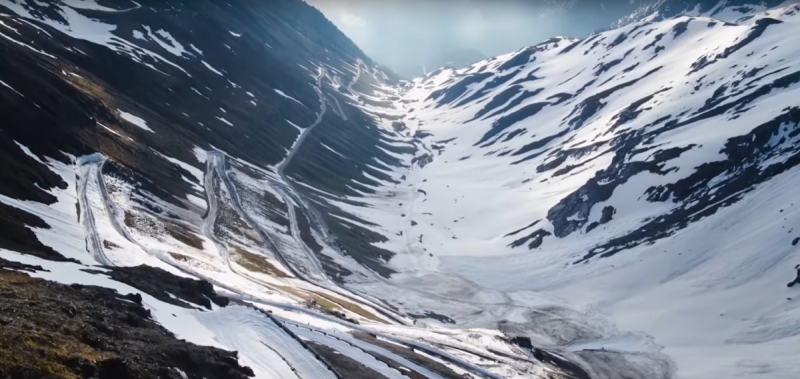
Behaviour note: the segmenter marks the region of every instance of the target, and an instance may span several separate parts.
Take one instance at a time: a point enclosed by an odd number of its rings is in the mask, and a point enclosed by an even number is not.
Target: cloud
[[[338,20],[337,24],[339,24],[346,29],[350,29],[363,28],[367,26],[367,21],[363,18],[359,16],[352,13],[345,9],[342,9],[338,14]]]
[[[480,38],[489,31],[489,23],[485,18],[483,12],[479,9],[473,9],[467,12],[464,16],[460,17],[456,20],[456,34],[461,41],[469,41],[473,39]]]
[[[631,0],[604,0],[602,4],[587,0],[305,0],[318,8],[328,17],[371,58],[390,67],[399,72],[421,71],[422,65],[435,66],[448,52],[469,50],[476,51],[485,56],[492,56],[513,51],[527,45],[535,44],[555,35],[584,36],[596,29],[609,25],[626,14]]]

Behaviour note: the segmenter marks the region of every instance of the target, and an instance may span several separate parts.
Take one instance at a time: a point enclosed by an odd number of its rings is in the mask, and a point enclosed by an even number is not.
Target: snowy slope
[[[408,83],[400,92],[409,141],[421,146],[400,184],[379,187],[378,194],[367,197],[368,208],[341,206],[378,226],[388,239],[382,246],[401,252],[388,263],[400,273],[391,278],[398,285],[469,302],[512,304],[528,310],[504,313],[501,328],[525,330],[541,344],[559,346],[601,374],[603,355],[622,353],[643,377],[711,377],[763,375],[788,378],[798,376],[795,293],[784,285],[793,279],[796,256],[796,195],[800,111],[799,6],[793,5],[765,11],[735,24],[704,17],[683,16],[658,22],[638,22],[582,40],[559,38],[459,70],[443,69]],[[494,291],[494,299],[475,299],[474,292]]]
[[[662,19],[681,15],[710,17],[727,22],[737,22],[744,21],[768,9],[797,2],[790,0],[705,0],[698,1],[680,0],[647,0],[638,3],[632,2],[636,7],[630,14],[618,21],[618,26],[631,22],[641,21],[645,19]]]

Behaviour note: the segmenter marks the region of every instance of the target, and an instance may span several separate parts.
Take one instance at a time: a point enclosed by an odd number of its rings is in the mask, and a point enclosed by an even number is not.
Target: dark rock
[[[520,238],[514,241],[507,246],[514,247],[518,247],[528,243],[528,249],[535,249],[540,247],[543,242],[543,238],[553,234],[543,229],[539,229],[528,235]],[[530,241],[530,243],[527,242]]]
[[[494,75],[493,73],[484,72],[482,73],[477,73],[464,76],[461,80],[454,84],[443,89],[432,92],[428,99],[437,100],[437,108],[450,103],[456,100],[466,92],[470,85],[480,82]]]
[[[673,39],[678,37],[684,33],[687,29],[689,24],[693,19],[689,18],[691,19],[681,22],[680,22],[674,25],[671,31],[672,31],[673,35]]]
[[[35,272],[39,271],[50,272],[38,265],[29,265],[17,262],[9,261],[0,257],[0,269],[6,269],[22,271],[31,272]]]
[[[115,280],[132,286],[164,302],[188,308],[193,308],[187,303],[192,303],[212,310],[211,301],[220,306],[226,306],[229,300],[225,297],[216,294],[211,284],[203,280],[199,280],[177,276],[159,268],[143,265],[132,267],[111,267],[106,274]],[[134,294],[128,299],[141,305],[142,299],[140,294]],[[172,295],[179,299],[174,299]]]
[[[712,58],[705,56],[702,57],[691,65],[692,69],[689,73],[690,74],[700,70],[727,57],[754,41],[764,33],[768,26],[782,23],[782,21],[766,17],[760,19],[755,22],[747,36],[736,43],[726,48],[723,52],[718,54]]]
[[[592,249],[579,263],[596,255],[609,256],[642,243],[651,242],[671,235],[693,222],[713,214],[720,208],[734,204],[757,185],[800,164],[800,154],[790,139],[773,145],[773,136],[778,135],[786,125],[795,125],[789,134],[799,135],[800,107],[790,107],[774,118],[756,127],[749,133],[729,139],[720,152],[728,159],[700,164],[690,176],[667,185],[649,188],[646,192],[648,201],[673,201],[682,205],[669,213],[647,221],[641,227],[622,236],[616,237]],[[606,199],[615,183],[643,171],[661,172],[658,166],[647,166],[659,162],[664,162],[673,159],[692,147],[691,145],[678,149],[674,148],[657,152],[650,161],[625,164],[612,163],[611,168],[600,172],[604,185],[598,187],[593,179],[581,190],[566,198],[578,199],[585,193],[589,198]],[[679,122],[669,122],[643,136],[630,136],[620,140],[616,148],[618,154],[631,149],[633,145],[624,145],[705,119],[731,108],[740,107],[768,94],[773,88],[781,88],[800,81],[800,71],[779,78],[739,99]],[[573,221],[553,221],[557,236],[564,232],[568,233],[581,223]],[[713,190],[706,184],[727,172],[737,174],[715,184]],[[784,158],[763,168],[757,163],[768,161],[779,154]],[[583,209],[580,201],[572,205],[572,214]],[[717,197],[726,199],[721,202],[712,200]],[[622,155],[613,160],[622,163]],[[561,208],[557,205],[551,211]]]
[[[29,277],[19,272],[0,270],[0,288],[10,288],[9,292],[0,292],[0,315],[14,314],[17,318],[0,323],[0,341],[29,340],[27,348],[21,349],[11,344],[0,344],[0,357],[13,354],[16,367],[7,365],[8,360],[0,359],[0,378],[50,378],[53,370],[73,373],[76,377],[102,379],[179,378],[172,368],[177,368],[194,378],[204,377],[210,379],[243,379],[253,374],[251,369],[238,365],[235,354],[211,347],[199,346],[180,340],[150,318],[150,312],[112,289],[90,286],[69,286]],[[162,376],[172,370],[173,376]]]
[[[48,260],[78,262],[77,260],[67,258],[50,247],[41,243],[30,227],[50,229],[50,226],[46,222],[39,217],[28,212],[0,202],[0,248],[16,251],[23,251],[30,255],[36,256]],[[7,166],[11,163],[3,160],[4,164],[0,166],[0,175],[5,166]],[[8,182],[23,180],[19,176],[14,179],[7,179]],[[1,143],[3,134],[0,130],[0,141]],[[0,182],[4,182],[1,175],[0,176]],[[14,148],[19,148],[15,144]],[[0,188],[0,193],[2,193],[2,188]]]
[[[533,346],[529,337],[527,337],[515,336],[510,339],[510,342],[521,347],[529,349],[533,349]]]
[[[407,314],[416,319],[433,319],[445,324],[452,324],[452,325],[456,324],[455,320],[447,316],[430,311],[424,311],[424,313],[420,315],[421,314]]]
[[[529,117],[533,116],[551,103],[532,103],[534,104],[529,104],[511,113],[500,118],[493,123],[491,129],[482,136],[478,141],[473,144],[475,146],[479,145],[487,141],[494,136],[511,126]]]
[[[516,67],[529,63],[534,54],[537,51],[531,47],[520,52],[513,57],[508,60],[498,67],[498,70],[502,72],[510,69]]]
[[[796,265],[795,267],[796,273],[796,277],[793,281],[788,283],[787,286],[788,287],[792,287],[796,284],[800,284],[800,265]]]

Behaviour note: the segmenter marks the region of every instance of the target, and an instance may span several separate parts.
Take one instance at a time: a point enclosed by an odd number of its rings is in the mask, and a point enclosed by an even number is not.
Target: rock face
[[[172,334],[152,320],[149,310],[142,307],[142,297],[137,294],[123,295],[107,288],[75,285],[63,285],[32,278],[23,273],[0,268],[0,338],[5,342],[0,348],[0,377],[17,379],[38,378],[96,378],[100,379],[125,378],[247,378],[253,375],[252,369],[238,365],[236,354],[215,348],[199,346],[176,339]]]
[[[229,305],[229,299],[216,293],[211,283],[201,280],[179,277],[162,269],[144,265],[132,267],[114,267],[106,274],[113,280],[127,284],[144,292],[164,302],[189,308],[196,306],[212,309],[212,303],[218,306],[225,306]]]
[[[376,158],[390,167],[400,164],[391,154],[403,151],[385,141],[384,133],[334,89],[334,83],[355,84],[349,90],[368,89],[372,82],[390,80],[361,51],[314,8],[301,1],[283,0],[262,4],[247,1],[229,2],[224,6],[209,1],[189,2],[177,8],[158,2],[104,1],[95,5],[74,1],[43,3],[26,0],[0,1],[1,18],[15,37],[2,38],[0,68],[4,85],[0,95],[4,125],[0,138],[4,165],[0,169],[0,195],[52,204],[56,199],[45,191],[67,186],[36,157],[46,157],[69,165],[71,156],[99,152],[128,172],[126,179],[159,200],[197,213],[196,207],[186,201],[191,196],[203,198],[196,188],[202,178],[186,170],[205,166],[195,153],[215,149],[262,167],[277,165],[305,127],[323,111],[314,85],[318,76],[328,78],[321,90],[342,116],[327,112],[299,156],[285,173],[331,194],[356,195],[365,187],[343,184],[351,180],[368,185],[376,179],[387,179],[387,175],[366,162]],[[348,223],[352,236],[342,235],[339,242],[354,256],[370,264],[376,259],[386,259],[392,253],[358,242],[370,232]],[[12,247],[12,236],[31,226],[18,218],[6,219],[10,227],[21,229],[2,238]],[[340,220],[323,213],[333,231],[343,230]],[[323,145],[341,153],[333,156]],[[356,81],[362,66],[366,74]],[[344,167],[339,160],[352,162]]]

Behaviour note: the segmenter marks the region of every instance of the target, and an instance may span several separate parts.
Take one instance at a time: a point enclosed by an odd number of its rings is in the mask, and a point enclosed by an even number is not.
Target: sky
[[[457,52],[471,51],[470,57],[478,53],[484,57],[489,57],[510,52],[525,46],[530,46],[554,36],[584,37],[593,31],[606,27],[631,11],[635,1],[629,0],[604,1],[588,0],[305,0],[318,8],[368,55],[374,60],[406,76],[422,73],[423,66],[443,64]],[[430,72],[438,67],[424,67]]]

